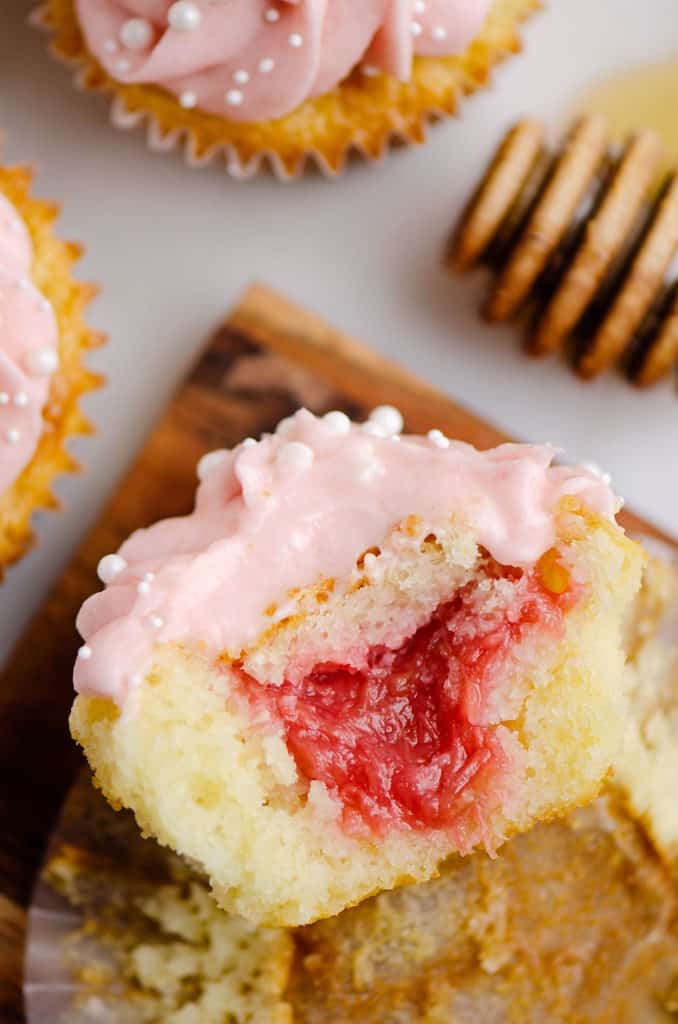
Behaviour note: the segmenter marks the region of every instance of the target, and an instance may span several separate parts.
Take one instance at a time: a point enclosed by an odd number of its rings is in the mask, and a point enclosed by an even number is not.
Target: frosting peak
[[[413,55],[449,56],[463,51],[481,29],[492,0],[173,0],[76,0],[78,14],[89,48],[113,78],[124,83],[154,83],[175,94],[185,108],[197,107],[235,121],[257,121],[282,116],[310,97],[328,92],[362,62],[367,73],[383,71],[406,81],[410,77]]]
[[[77,625],[86,642],[76,665],[75,688],[122,701],[136,674],[148,667],[155,642],[190,642],[217,656],[225,651],[236,657],[272,623],[265,610],[286,605],[290,591],[316,583],[321,577],[348,578],[354,570],[357,554],[382,544],[392,529],[412,514],[430,528],[446,525],[453,514],[467,525],[477,543],[504,565],[531,566],[555,541],[554,513],[561,499],[569,494],[604,517],[614,518],[617,500],[601,477],[586,469],[551,465],[556,450],[552,447],[508,444],[483,453],[434,431],[427,437],[399,436],[401,420],[396,411],[383,406],[364,424],[353,424],[338,411],[319,419],[304,409],[280,423],[275,433],[205,457],[199,465],[200,484],[192,515],[167,520],[133,534],[116,555],[101,560],[100,575],[108,587],[84,603]]]
[[[11,203],[0,193],[0,496],[10,487],[33,456],[43,429],[42,410],[49,393],[49,378],[57,364],[57,326],[51,306],[31,280],[32,245],[26,227]]]

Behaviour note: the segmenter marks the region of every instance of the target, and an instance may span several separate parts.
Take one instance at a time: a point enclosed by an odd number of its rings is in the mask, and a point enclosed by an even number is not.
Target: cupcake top
[[[58,367],[58,336],[56,320],[50,304],[31,280],[32,245],[25,225],[11,203],[0,193],[0,495],[9,489],[33,456],[43,429],[42,410],[47,400],[51,376]]]
[[[320,419],[303,409],[257,442],[250,438],[231,451],[215,452],[201,459],[195,511],[186,517],[167,520],[135,533],[116,554],[101,559],[99,574],[108,587],[85,602],[77,623],[85,642],[76,665],[75,684],[79,691],[101,694],[122,703],[135,677],[149,668],[155,643],[190,641],[215,656],[227,651],[236,657],[272,624],[291,614],[289,593],[327,578],[348,578],[356,569],[356,555],[380,545],[395,526],[414,515],[424,531],[447,524],[452,514],[471,530],[474,540],[502,564],[521,567],[531,566],[555,543],[555,516],[561,499],[569,495],[604,517],[613,518],[619,504],[605,481],[588,469],[551,465],[555,448],[508,444],[483,453],[434,431],[425,437],[400,435],[402,419],[396,409],[381,407],[363,424],[352,424],[343,413],[333,411]],[[366,555],[364,571],[381,572],[385,556]],[[404,534],[400,543],[419,545],[423,539],[414,528]]]
[[[413,55],[444,57],[462,52],[481,29],[492,0],[173,0],[76,0],[77,12],[89,49],[113,78],[124,83],[150,83],[164,87],[177,96],[184,108],[198,108],[234,121],[257,121],[279,117],[298,107],[304,100],[329,92],[358,65],[368,75],[384,71],[404,81],[410,78]]]

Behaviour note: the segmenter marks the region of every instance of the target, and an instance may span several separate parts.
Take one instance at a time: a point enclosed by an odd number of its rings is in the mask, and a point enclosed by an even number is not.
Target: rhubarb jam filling
[[[428,621],[394,650],[381,646],[371,648],[361,670],[338,663],[319,664],[300,681],[265,686],[242,673],[246,697],[257,710],[264,709],[279,724],[303,781],[321,781],[342,809],[342,826],[348,834],[369,832],[381,836],[394,829],[420,830],[449,829],[462,853],[481,838],[491,850],[493,842],[485,823],[511,790],[513,760],[494,721],[489,723],[488,702],[496,699],[507,657],[534,634],[558,636],[565,610],[574,601],[567,575],[553,559],[526,572],[489,563],[475,579],[438,606]]]

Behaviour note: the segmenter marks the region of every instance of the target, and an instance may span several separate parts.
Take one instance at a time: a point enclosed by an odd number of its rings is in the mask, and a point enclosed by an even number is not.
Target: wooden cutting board
[[[377,404],[391,403],[402,409],[409,432],[424,432],[435,426],[446,434],[484,448],[509,440],[504,434],[420,380],[265,287],[256,284],[247,291],[185,381],[103,513],[18,644],[0,679],[0,1022],[7,1024],[24,1020],[21,995],[22,963],[26,913],[35,876],[60,805],[79,765],[79,756],[67,732],[67,717],[72,697],[72,668],[79,641],[73,624],[81,601],[99,586],[95,569],[100,556],[116,549],[129,533],[160,518],[190,511],[196,487],[195,467],[202,454],[216,447],[231,447],[244,437],[273,429],[277,422],[303,404],[319,413],[338,407],[359,418]],[[678,543],[627,510],[621,518],[630,531],[658,538],[678,549]]]

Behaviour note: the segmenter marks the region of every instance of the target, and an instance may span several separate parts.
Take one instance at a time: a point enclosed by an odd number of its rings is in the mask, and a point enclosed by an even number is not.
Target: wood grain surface
[[[67,730],[73,664],[78,641],[73,621],[84,598],[98,587],[95,569],[100,556],[115,549],[130,532],[160,518],[190,511],[196,486],[195,466],[202,454],[216,447],[230,447],[244,437],[272,429],[278,420],[302,404],[319,413],[338,407],[357,417],[376,404],[393,403],[403,411],[408,431],[423,432],[433,427],[482,448],[509,440],[500,431],[400,368],[262,285],[253,286],[247,291],[188,376],[97,523],[27,629],[0,678],[0,1023],[24,1021],[21,986],[26,910],[47,840],[64,796],[80,762]],[[628,511],[624,514],[625,525],[633,531],[656,536],[678,548],[678,543]]]

